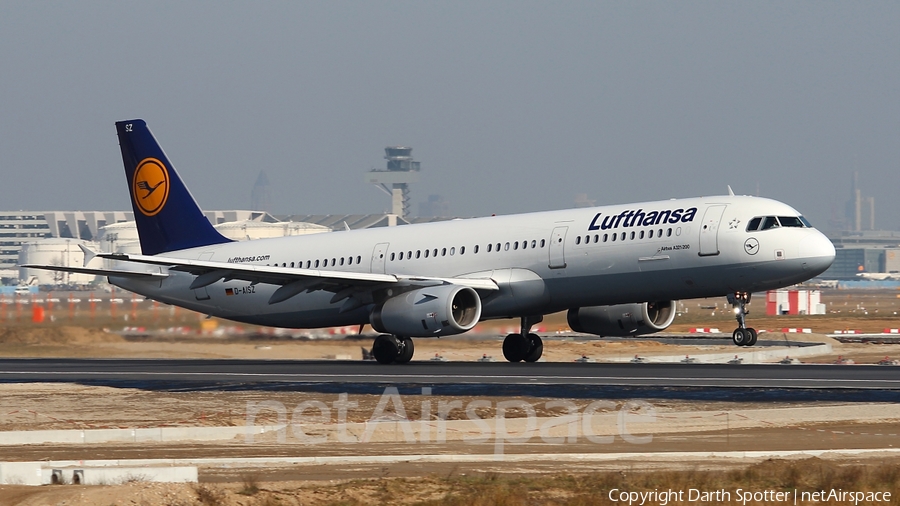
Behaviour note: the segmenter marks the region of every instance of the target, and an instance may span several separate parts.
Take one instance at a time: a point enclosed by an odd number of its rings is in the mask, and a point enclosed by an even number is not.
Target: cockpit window
[[[764,218],[763,224],[761,230],[767,230],[773,228],[777,228],[779,225],[775,216],[769,216]]]
[[[755,217],[750,220],[747,227],[748,232],[760,230],[766,230],[780,227],[803,228],[812,228],[811,224],[802,216],[768,216],[764,217]]]
[[[759,230],[758,229],[760,224],[763,218],[759,217],[754,217],[756,218],[751,219],[747,227],[747,232]]]
[[[801,221],[799,217],[795,217],[791,216],[787,217],[783,216],[779,216],[778,219],[782,227],[786,227],[803,228],[804,226],[803,222]]]

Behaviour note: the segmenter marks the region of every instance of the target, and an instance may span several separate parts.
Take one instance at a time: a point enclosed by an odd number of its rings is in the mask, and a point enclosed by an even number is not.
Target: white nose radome
[[[809,234],[801,241],[799,249],[800,256],[804,261],[804,268],[817,274],[822,273],[830,267],[835,257],[835,249],[833,243],[823,234],[816,230],[811,230]]]

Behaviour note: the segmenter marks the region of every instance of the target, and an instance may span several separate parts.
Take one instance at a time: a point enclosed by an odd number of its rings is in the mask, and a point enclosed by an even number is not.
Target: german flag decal
[[[225,291],[226,296],[230,296],[234,295],[234,291],[233,288],[226,288]]]

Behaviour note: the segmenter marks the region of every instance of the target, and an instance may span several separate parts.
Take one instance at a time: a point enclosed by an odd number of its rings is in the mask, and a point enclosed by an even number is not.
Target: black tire
[[[401,364],[405,364],[409,362],[413,358],[414,352],[414,347],[413,340],[409,337],[404,336],[398,338],[401,344],[401,350],[398,356],[395,360],[395,363]]]
[[[400,354],[401,346],[399,341],[395,336],[387,334],[382,334],[377,336],[373,344],[372,353],[377,362],[384,364],[389,364],[394,362]]]
[[[757,342],[758,338],[758,334],[755,328],[747,328],[746,330],[750,335],[749,341],[747,342],[746,346],[754,346]]]
[[[524,360],[530,349],[530,343],[528,339],[520,334],[510,334],[504,339],[503,346],[503,353],[505,358],[510,362],[519,362]]]
[[[542,339],[536,334],[530,333],[528,337],[530,348],[524,359],[525,362],[535,362],[541,358],[543,349]]]
[[[745,329],[738,328],[734,330],[732,338],[733,338],[733,343],[738,346],[745,346],[749,339],[750,334],[745,331]]]

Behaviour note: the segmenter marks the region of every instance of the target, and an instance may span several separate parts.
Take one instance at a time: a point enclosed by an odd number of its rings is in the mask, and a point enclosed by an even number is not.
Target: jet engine
[[[482,307],[481,300],[476,291],[469,287],[454,285],[441,285],[416,289],[390,298],[370,314],[370,322],[375,331],[403,336],[416,337],[443,336],[463,333],[473,328],[480,319]]]
[[[573,331],[605,336],[623,337],[654,333],[664,330],[673,322],[675,315],[675,301],[656,301],[655,302],[624,304],[608,306],[582,307],[569,310],[567,316],[568,324]]]

